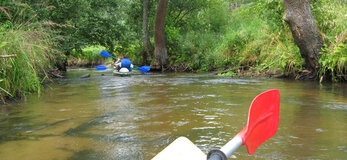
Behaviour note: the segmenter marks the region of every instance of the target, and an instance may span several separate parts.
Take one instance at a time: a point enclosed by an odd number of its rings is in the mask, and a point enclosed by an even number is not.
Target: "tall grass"
[[[48,30],[38,23],[33,23],[26,25],[22,25],[19,27],[10,27],[2,25],[0,29],[0,49],[1,55],[17,55],[14,57],[0,59],[0,74],[1,78],[0,85],[1,90],[0,93],[0,98],[2,102],[5,102],[7,98],[20,97],[24,97],[28,93],[35,92],[40,93],[42,90],[42,83],[49,78],[49,70],[53,68],[57,54],[56,50],[52,49],[56,44]]]
[[[173,60],[175,65],[178,65],[188,63],[188,67],[192,70],[201,71],[206,71],[213,70],[216,68],[225,67],[219,64],[219,60],[223,61],[221,55],[213,54],[212,49],[219,43],[222,38],[219,34],[212,31],[204,31],[203,33],[194,31],[191,31],[186,34],[179,37],[179,40],[182,45],[176,48],[178,51],[173,54],[170,59]]]

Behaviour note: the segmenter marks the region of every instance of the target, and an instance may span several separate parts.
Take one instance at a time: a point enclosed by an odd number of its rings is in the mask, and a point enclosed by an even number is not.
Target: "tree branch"
[[[193,8],[195,7],[192,8],[184,13],[180,18],[178,17],[176,17],[180,19],[176,20],[175,18],[175,21],[174,26],[178,25],[179,22],[182,21],[182,20],[185,16],[189,14],[195,10],[199,9],[199,7]]]

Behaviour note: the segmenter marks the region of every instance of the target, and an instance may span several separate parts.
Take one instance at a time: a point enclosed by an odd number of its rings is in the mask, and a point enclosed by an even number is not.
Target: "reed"
[[[58,51],[52,46],[56,46],[55,40],[51,37],[50,31],[43,27],[38,23],[31,23],[31,24],[14,27],[3,27],[0,31],[0,47],[1,55],[15,55],[14,57],[0,58],[0,74],[1,78],[0,85],[1,90],[0,93],[0,99],[4,103],[7,99],[17,97],[24,97],[29,93],[36,92],[40,94],[42,90],[42,83],[49,78],[49,70],[52,69],[55,63],[55,59],[58,55]]]

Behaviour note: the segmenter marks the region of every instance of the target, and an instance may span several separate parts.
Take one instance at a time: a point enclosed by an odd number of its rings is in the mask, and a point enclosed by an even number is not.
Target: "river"
[[[109,71],[100,72],[89,69],[75,69],[68,72],[66,77],[46,86],[44,93],[27,97],[25,101],[18,103],[13,103],[0,106],[0,160],[107,160],[111,159],[134,160],[151,159],[171,142],[181,136],[186,136],[206,154],[210,149],[221,147],[246,125],[249,107],[253,98],[264,91],[271,89],[279,89],[281,97],[279,127],[276,135],[264,143],[257,149],[253,155],[248,155],[245,146],[240,147],[231,158],[244,159],[345,159],[347,154],[347,84],[320,84],[316,82],[306,82],[280,79],[258,78],[240,78],[222,77],[206,74],[160,74],[138,75],[127,77],[113,77]],[[78,77],[87,73],[91,73],[91,77],[82,79]]]

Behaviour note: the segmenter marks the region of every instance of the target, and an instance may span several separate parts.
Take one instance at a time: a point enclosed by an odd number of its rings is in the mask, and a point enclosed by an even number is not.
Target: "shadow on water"
[[[125,155],[122,155],[114,157],[109,157],[108,155],[101,151],[102,152],[97,152],[93,150],[85,150],[77,152],[70,151],[74,153],[75,154],[71,157],[67,159],[70,160],[93,160],[97,159],[102,160],[129,160],[140,159],[144,159],[143,153],[139,152],[135,152],[129,153]]]
[[[28,140],[39,140],[40,138],[52,136],[56,136],[58,135],[51,134],[33,135],[29,133],[34,133],[41,130],[48,129],[51,127],[56,127],[54,126],[60,125],[66,122],[72,120],[70,119],[69,119],[57,121],[53,123],[45,123],[43,122],[39,123],[35,123],[31,122],[32,119],[36,119],[42,117],[40,116],[33,116],[17,117],[13,115],[16,115],[12,113],[10,117],[8,117],[1,119],[0,124],[0,143],[7,142],[7,141]],[[14,125],[9,125],[12,124]]]
[[[116,141],[128,141],[137,142],[140,140],[136,140],[136,138],[125,135],[119,134],[114,134],[109,136],[101,134],[96,134],[84,133],[88,131],[88,130],[92,130],[96,128],[100,125],[111,123],[116,120],[113,118],[120,114],[121,113],[111,112],[113,113],[109,113],[104,116],[99,117],[87,122],[81,124],[75,128],[71,128],[66,131],[65,134],[68,136],[78,137],[85,138],[91,138],[99,140],[104,140],[109,142]]]

